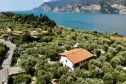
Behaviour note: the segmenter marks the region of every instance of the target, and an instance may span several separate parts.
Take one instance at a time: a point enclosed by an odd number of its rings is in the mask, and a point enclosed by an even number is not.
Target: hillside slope
[[[59,1],[52,1],[43,3],[42,5],[37,8],[34,8],[33,11],[37,11],[42,12],[42,11],[47,12],[82,12],[97,13],[107,13],[122,14],[126,14],[126,6],[124,6],[125,4],[124,2],[120,2],[117,0],[114,1],[110,0],[109,1],[107,0],[102,1],[104,0],[61,0]]]

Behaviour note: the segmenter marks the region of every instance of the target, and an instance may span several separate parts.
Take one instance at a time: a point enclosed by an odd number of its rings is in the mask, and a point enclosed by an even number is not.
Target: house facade
[[[36,38],[41,34],[37,31],[30,31],[30,33],[31,37]]]
[[[74,70],[74,64],[70,61],[72,60],[70,60],[66,57],[65,56],[61,56],[60,62],[64,63],[63,64],[63,66],[67,66],[73,70]]]
[[[77,67],[88,60],[93,57],[93,54],[92,54],[88,51],[86,49],[78,48],[80,49],[75,49],[58,54],[61,56],[60,62],[64,63],[63,64],[63,65],[68,67],[72,70],[75,70],[73,69]]]

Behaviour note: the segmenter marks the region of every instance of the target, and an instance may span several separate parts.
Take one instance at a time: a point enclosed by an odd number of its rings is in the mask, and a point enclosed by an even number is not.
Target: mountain
[[[67,4],[77,2],[77,0],[60,0],[56,1],[51,1],[47,3],[50,3],[54,6],[63,6]]]
[[[42,11],[49,12],[53,11],[53,8],[58,7],[62,7],[66,5],[67,4],[74,3],[78,1],[76,0],[60,0],[56,1],[53,1],[45,2],[37,8],[32,9],[35,11]]]
[[[47,12],[82,12],[97,13],[113,13],[126,14],[126,1],[124,0],[57,0],[59,1],[54,1],[46,2],[41,5],[37,8],[34,8],[33,11],[37,11],[42,12],[42,11]]]
[[[84,5],[95,4],[100,0],[78,0],[79,3]]]

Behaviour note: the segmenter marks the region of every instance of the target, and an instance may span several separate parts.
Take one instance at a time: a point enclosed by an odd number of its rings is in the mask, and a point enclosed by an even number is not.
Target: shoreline
[[[40,11],[27,10],[21,11],[23,10],[19,11],[21,10],[17,11],[2,11],[5,12],[14,12],[12,13],[19,12],[29,12],[40,13],[67,13],[80,14],[97,14],[110,15],[126,15],[126,14],[114,13],[96,13],[92,12],[94,13],[88,12],[55,12],[51,11],[53,12]],[[0,12],[2,12],[1,10]],[[33,13],[29,13],[31,14]]]
[[[115,33],[118,33],[120,35],[118,36],[125,37],[126,37],[126,36],[121,34],[117,32],[112,32],[114,33],[102,31],[94,30],[87,30],[78,28],[79,30],[90,31],[95,31],[103,33],[107,33],[107,34],[111,35]],[[61,25],[56,26],[59,27],[60,27],[68,29],[78,29],[76,28],[72,28]]]

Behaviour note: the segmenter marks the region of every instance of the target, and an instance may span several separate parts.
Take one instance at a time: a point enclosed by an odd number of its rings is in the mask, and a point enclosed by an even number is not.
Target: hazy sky
[[[11,11],[24,10],[29,10],[35,7],[37,7],[43,3],[43,2],[47,2],[51,0],[0,0],[0,11]]]

